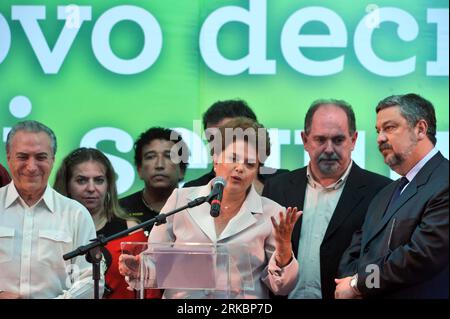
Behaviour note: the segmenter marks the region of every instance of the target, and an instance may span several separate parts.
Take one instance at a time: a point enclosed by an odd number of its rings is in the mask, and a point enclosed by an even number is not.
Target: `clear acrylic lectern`
[[[247,245],[241,244],[215,244],[193,243],[143,243],[123,242],[122,247],[122,253],[134,255],[140,254],[139,277],[139,285],[140,297],[143,298],[145,289],[164,289],[164,298],[224,299],[245,298],[247,293],[254,290],[254,286],[249,254]]]

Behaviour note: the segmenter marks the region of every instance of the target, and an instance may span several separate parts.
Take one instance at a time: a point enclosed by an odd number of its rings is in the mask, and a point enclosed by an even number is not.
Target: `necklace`
[[[92,215],[92,219],[93,219],[96,230],[97,231],[103,228],[106,224],[108,220],[105,214],[94,214],[96,215]]]
[[[242,203],[234,204],[235,203],[228,205],[224,205],[222,206],[223,210],[229,212],[227,213],[234,212],[235,212],[239,210],[242,205]]]
[[[144,194],[145,188],[142,192],[141,198],[144,205],[150,210],[156,212],[156,211],[152,206],[149,202],[148,204],[144,197]]]

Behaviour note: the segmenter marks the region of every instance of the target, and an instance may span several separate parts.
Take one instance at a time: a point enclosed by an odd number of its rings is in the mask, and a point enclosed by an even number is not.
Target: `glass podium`
[[[122,254],[140,255],[138,284],[139,296],[143,299],[145,289],[164,289],[164,298],[175,299],[239,299],[246,298],[246,293],[254,290],[254,285],[249,253],[247,245],[239,244],[169,243],[153,243],[123,242],[122,247]]]

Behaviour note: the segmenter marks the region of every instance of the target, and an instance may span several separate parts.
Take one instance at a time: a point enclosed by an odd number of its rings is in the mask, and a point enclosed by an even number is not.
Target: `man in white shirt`
[[[327,100],[322,99],[313,102],[307,111],[304,121],[304,130],[301,134],[304,147],[311,159],[307,166],[274,177],[266,181],[262,195],[271,199],[286,207],[297,207],[304,212],[293,229],[292,246],[299,265],[299,279],[294,289],[287,296],[292,299],[334,299],[335,282],[340,258],[350,243],[354,232],[360,229],[369,203],[378,191],[390,183],[389,179],[361,168],[352,160],[351,155],[357,140],[356,118],[351,105],[342,100],[331,99]]]
[[[59,194],[48,185],[48,179],[54,163],[56,148],[56,138],[52,130],[37,121],[24,121],[15,125],[8,135],[6,145],[7,161],[12,177],[12,182],[0,189],[0,299],[13,298],[93,298],[92,266],[81,256],[65,261],[62,256],[96,237],[95,228],[88,211],[80,204]]]

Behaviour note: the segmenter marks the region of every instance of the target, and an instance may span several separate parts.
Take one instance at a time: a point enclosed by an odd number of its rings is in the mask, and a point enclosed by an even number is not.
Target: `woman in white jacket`
[[[243,282],[236,284],[242,289],[232,296],[240,298],[268,298],[270,289],[275,295],[286,295],[294,288],[298,274],[298,264],[292,252],[291,241],[292,230],[301,213],[295,208],[288,208],[284,213],[284,208],[273,201],[258,194],[252,184],[260,167],[270,153],[270,145],[267,131],[258,123],[246,118],[238,118],[226,123],[226,127],[220,127],[214,136],[213,159],[216,176],[223,178],[226,182],[221,203],[219,216],[214,218],[210,214],[210,205],[206,203],[167,217],[167,223],[153,228],[149,237],[149,245],[157,243],[194,243],[228,245],[232,256],[237,256],[232,247],[240,247],[241,257],[233,258],[230,266],[232,271],[241,272],[232,274],[231,278],[252,278],[254,282],[242,291]],[[165,213],[182,206],[196,198],[210,195],[212,187],[212,181],[206,186],[177,189],[170,196],[161,212]],[[224,296],[207,290],[173,289],[165,289],[164,298],[219,298]],[[134,285],[138,276],[137,258],[123,254],[119,260],[119,268],[122,274],[128,277],[129,284]],[[189,265],[177,264],[169,266],[179,275],[189,277],[194,275],[187,272]]]

